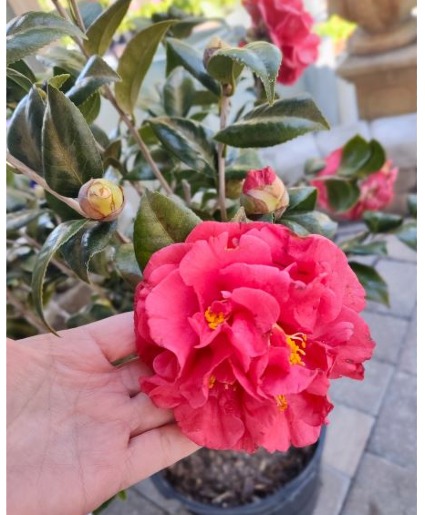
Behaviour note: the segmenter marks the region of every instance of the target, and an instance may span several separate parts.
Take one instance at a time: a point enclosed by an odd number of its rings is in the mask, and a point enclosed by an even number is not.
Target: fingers
[[[140,393],[131,399],[129,405],[129,419],[130,423],[131,437],[136,436],[169,423],[173,421],[174,419],[172,411],[156,407],[152,402],[148,396],[143,393]]]
[[[199,449],[199,447],[182,434],[176,424],[169,424],[142,434],[131,439],[128,449],[127,461],[128,465],[124,482],[124,487],[128,487],[170,465]]]
[[[119,377],[121,382],[129,393],[130,397],[137,395],[141,391],[139,378],[151,375],[150,369],[138,359],[137,359],[116,368],[116,373]]]
[[[79,328],[86,339],[88,334],[98,346],[107,359],[111,362],[121,359],[135,352],[136,352],[135,343],[133,312],[117,315]]]

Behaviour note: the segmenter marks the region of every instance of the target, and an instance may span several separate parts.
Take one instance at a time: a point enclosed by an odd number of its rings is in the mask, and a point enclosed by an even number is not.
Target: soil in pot
[[[229,508],[255,502],[272,494],[300,473],[306,466],[314,454],[316,445],[303,448],[291,448],[285,453],[278,452],[272,453],[262,450],[252,454],[230,451],[218,451],[207,449],[203,449],[179,462],[165,471],[164,476],[178,492],[195,501],[223,508]]]

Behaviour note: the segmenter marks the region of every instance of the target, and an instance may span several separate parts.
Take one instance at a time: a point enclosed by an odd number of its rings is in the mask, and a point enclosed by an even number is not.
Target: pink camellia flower
[[[327,394],[331,379],[345,376],[362,380],[364,372],[362,363],[371,357],[374,345],[367,326],[359,315],[365,304],[365,293],[342,251],[328,239],[317,235],[299,237],[282,225],[266,223],[235,223],[203,222],[196,227],[184,242],[165,247],[151,257],[135,295],[135,327],[137,348],[142,360],[152,368],[152,376],[141,378],[141,387],[159,407],[173,409],[176,420],[183,433],[199,445],[217,449],[232,449],[252,452],[262,446],[270,451],[287,450],[290,445],[303,446],[315,443],[332,407]]]
[[[318,57],[319,36],[311,32],[313,20],[310,14],[304,8],[301,0],[243,0],[243,4],[251,16],[253,23],[252,32],[256,38],[261,39],[266,38],[280,48],[283,54],[283,59],[277,81],[284,84],[293,84],[307,67],[316,61]]]
[[[241,204],[248,215],[262,215],[272,213],[276,213],[277,217],[281,216],[286,209],[289,203],[289,195],[284,184],[271,167],[268,166],[262,169],[249,171],[243,183],[241,199]]]
[[[394,187],[398,174],[398,168],[394,167],[391,160],[387,160],[381,169],[369,175],[359,183],[360,191],[360,197],[354,206],[347,211],[342,213],[337,213],[341,218],[349,220],[357,220],[361,218],[364,212],[368,210],[375,211],[382,209],[389,205],[392,201],[394,197]],[[342,147],[331,153],[326,159],[326,166],[317,174],[317,178],[322,178],[336,175],[340,166],[343,152]],[[329,203],[327,191],[324,180],[314,179],[309,182],[318,189],[318,203],[323,209],[332,212],[332,209]]]

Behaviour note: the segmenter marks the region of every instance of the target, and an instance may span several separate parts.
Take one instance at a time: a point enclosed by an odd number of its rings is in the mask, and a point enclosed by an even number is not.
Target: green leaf
[[[205,87],[218,97],[221,93],[221,89],[219,83],[212,78],[206,71],[203,62],[203,55],[195,48],[184,42],[174,38],[167,38],[167,76],[176,66],[182,66]]]
[[[94,137],[81,112],[63,93],[48,85],[48,106],[45,114],[43,130],[43,159],[44,177],[51,188],[62,195],[72,197],[76,197],[81,186],[92,178],[100,178],[103,174],[103,170],[101,157],[97,149]]]
[[[61,88],[68,80],[71,77],[70,74],[60,74],[52,77],[47,81],[49,85],[50,85],[57,89],[61,89]]]
[[[32,83],[30,79],[23,74],[16,70],[12,68],[7,67],[6,72],[7,78],[14,82],[16,84],[21,88],[27,93],[31,90],[32,86]]]
[[[33,54],[48,44],[66,35],[84,38],[86,37],[77,27],[58,15],[52,13],[40,12],[28,12],[10,21],[7,27],[6,50],[7,48],[7,64],[17,61],[25,57]]]
[[[88,124],[92,124],[96,119],[99,114],[101,107],[101,98],[100,93],[97,91],[94,93],[81,104],[78,107],[84,118]]]
[[[395,229],[400,226],[403,222],[403,218],[399,215],[387,213],[376,211],[366,211],[363,215],[363,219],[369,230],[373,233],[383,233],[391,231]]]
[[[115,32],[123,19],[129,7],[131,0],[118,0],[99,15],[91,25],[86,32],[87,38],[84,42],[84,46],[87,52],[93,54],[103,55],[109,47]]]
[[[273,146],[282,143],[309,132],[328,129],[329,125],[311,98],[307,95],[300,95],[294,98],[278,100],[271,106],[264,104],[254,109],[237,122],[217,133],[214,138],[218,141],[232,146],[241,148]]]
[[[279,223],[283,224],[290,228],[294,232],[302,236],[310,234],[320,234],[330,239],[332,239],[336,232],[337,228],[337,223],[330,219],[326,214],[316,211],[312,211],[305,213],[284,213],[282,217],[279,221]]]
[[[159,117],[148,121],[164,148],[170,152],[187,165],[195,170],[211,175],[215,175],[216,152],[215,148],[211,141],[212,135],[206,127],[190,119],[178,118]]]
[[[6,228],[7,232],[11,231],[15,231],[21,228],[26,226],[31,221],[45,213],[46,213],[46,210],[34,209],[26,209],[7,214],[6,223]]]
[[[326,162],[324,159],[318,158],[310,158],[305,162],[304,169],[304,173],[307,175],[314,175],[326,167]]]
[[[79,7],[83,22],[86,28],[90,27],[95,20],[101,15],[103,11],[102,6],[99,4],[101,3],[89,1],[88,3],[79,2]]]
[[[134,227],[134,246],[137,260],[141,270],[143,270],[153,253],[168,245],[179,242],[183,242],[192,230],[201,220],[189,209],[180,203],[180,199],[176,200],[165,196],[157,192],[151,192],[147,190],[141,199],[140,207],[136,216]]]
[[[254,74],[258,76],[263,83],[268,102],[272,104],[274,100],[274,89],[276,80],[282,59],[282,53],[276,46],[264,41],[259,41],[248,44],[241,48],[224,48],[216,51],[211,57],[208,62],[207,68],[209,73],[220,82],[233,84],[244,66],[248,67]],[[226,66],[226,61],[230,61],[240,66]],[[231,72],[226,74],[226,69]]]
[[[75,210],[47,191],[45,191],[44,194],[49,208],[53,210],[55,214],[59,216],[62,221],[66,221],[80,219],[84,218],[82,215],[78,214]]]
[[[407,201],[409,213],[413,218],[417,218],[417,196],[416,194],[412,195],[408,195],[408,197]]]
[[[192,105],[193,97],[195,90],[193,82],[191,78],[182,67],[178,67],[170,74],[165,83],[163,91],[164,107],[166,114],[170,116],[185,117],[188,113]]]
[[[350,248],[346,250],[340,247],[345,251],[347,255],[369,255],[386,256],[388,255],[387,246],[387,241],[374,241],[369,243],[361,244],[356,244],[358,245],[353,244]]]
[[[49,263],[61,246],[79,231],[89,221],[85,220],[72,221],[65,222],[56,227],[49,235],[37,256],[32,277],[32,291],[34,306],[37,313],[47,328],[52,332],[56,334],[45,319],[43,309],[43,287],[44,279]]]
[[[142,279],[142,277],[139,266],[136,259],[133,243],[128,243],[119,246],[116,250],[114,258],[114,263],[119,274],[130,286],[135,287]]]
[[[339,175],[346,176],[352,176],[368,161],[371,156],[371,151],[368,143],[364,138],[359,135],[356,135],[344,145],[340,166],[338,172]]]
[[[23,98],[15,110],[11,120],[7,137],[7,143],[10,153],[18,159],[41,175],[43,175],[41,153],[43,117],[44,117],[45,105],[36,86],[33,86],[28,95]]]
[[[414,222],[409,222],[405,223],[397,230],[396,234],[397,238],[410,248],[416,251],[417,249],[417,225],[416,221]]]
[[[81,279],[86,282],[89,282],[88,272],[91,259],[105,248],[116,231],[117,223],[115,222],[108,223],[94,222],[90,222],[78,232],[71,237],[62,245],[61,250],[62,256],[69,266],[77,275]]]
[[[360,190],[356,180],[348,180],[336,178],[333,178],[324,180],[327,191],[328,199],[330,207],[336,212],[345,212],[355,205],[360,196]]]
[[[77,79],[74,86],[67,92],[67,96],[72,102],[78,106],[84,102],[102,86],[111,82],[120,80],[119,76],[100,56],[92,56],[87,62]]]
[[[387,284],[377,271],[372,267],[357,262],[349,261],[350,266],[356,275],[366,292],[366,298],[369,300],[379,302],[389,307],[389,296]]]
[[[126,112],[130,114],[133,112],[143,80],[151,64],[159,44],[170,27],[176,22],[170,20],[151,25],[134,36],[125,47],[124,51],[119,60],[118,67],[118,73],[122,80],[115,85],[115,94],[118,105]]]
[[[385,151],[381,144],[376,140],[372,139],[369,143],[370,158],[362,166],[355,176],[360,178],[364,178],[373,173],[381,169],[385,163],[386,159]]]
[[[312,211],[315,209],[317,198],[317,189],[313,187],[294,187],[288,189],[289,199],[289,204],[286,213],[296,213],[308,211]]]

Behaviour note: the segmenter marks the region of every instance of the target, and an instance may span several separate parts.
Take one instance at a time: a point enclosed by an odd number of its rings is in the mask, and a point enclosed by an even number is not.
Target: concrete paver
[[[382,458],[366,452],[364,456],[352,488],[349,494],[341,515],[416,515],[416,477],[414,469],[407,470]]]
[[[416,426],[417,422],[416,411],[416,376],[402,372],[396,372],[393,380],[388,390],[386,397],[374,428],[372,436],[367,450],[392,462],[405,467],[410,466],[415,467],[417,458],[416,453],[416,443],[417,435]]]

